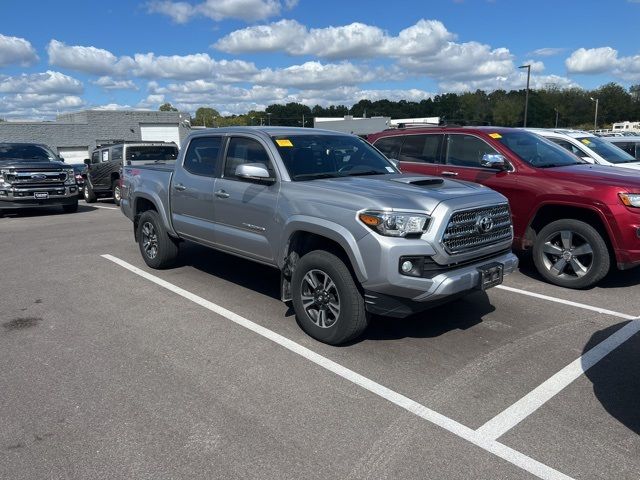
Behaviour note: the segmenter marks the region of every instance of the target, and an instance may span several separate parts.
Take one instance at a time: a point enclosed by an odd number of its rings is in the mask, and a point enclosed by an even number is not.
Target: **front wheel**
[[[121,202],[121,190],[119,182],[119,180],[114,180],[113,184],[112,185],[113,198],[115,205],[119,206]]]
[[[368,326],[368,317],[362,296],[350,271],[341,259],[329,252],[318,250],[304,255],[298,262],[293,273],[291,283],[293,304],[298,322],[302,329],[313,338],[327,344],[338,345],[359,337]]]
[[[587,223],[573,219],[565,219],[555,221],[547,225],[538,233],[533,249],[533,259],[538,272],[549,282],[563,287],[577,289],[592,287],[607,274],[610,268],[610,255],[604,239],[596,229]]]
[[[140,250],[146,264],[150,267],[156,269],[161,269],[169,267],[174,263],[178,253],[178,241],[169,236],[160,217],[156,211],[148,210],[141,215],[138,225],[138,229],[137,236]]]
[[[83,192],[86,203],[92,203],[96,202],[97,198],[93,190],[87,181],[84,186],[84,190]]]

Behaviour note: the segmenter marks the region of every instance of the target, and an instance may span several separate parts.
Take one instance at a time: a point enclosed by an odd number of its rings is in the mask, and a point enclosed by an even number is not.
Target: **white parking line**
[[[121,210],[117,207],[110,207],[95,205],[90,204],[89,206],[95,208],[101,209],[116,210]]]
[[[614,350],[634,335],[640,331],[640,320],[633,320],[574,361],[525,396],[479,428],[476,432],[486,438],[496,440],[514,427],[534,412]]]
[[[502,285],[500,285],[495,288],[507,291],[524,295],[549,301],[592,311],[625,319],[632,320],[636,319],[637,317],[614,311],[598,307],[549,296]]]
[[[106,254],[102,257],[122,267],[215,313],[277,344],[327,370],[412,413],[497,456],[542,479],[551,480],[572,480],[568,476],[511,448],[485,436],[411,399],[349,369],[287,338],[207,300],[136,267],[114,256]]]

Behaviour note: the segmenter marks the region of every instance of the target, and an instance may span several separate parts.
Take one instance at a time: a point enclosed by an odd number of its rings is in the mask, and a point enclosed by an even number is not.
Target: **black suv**
[[[178,154],[178,146],[173,142],[150,142],[137,141],[133,142],[123,142],[106,145],[100,145],[91,153],[91,158],[85,160],[87,168],[83,192],[84,198],[87,203],[95,202],[98,197],[113,197],[115,204],[120,205],[120,182],[122,165],[144,164],[176,159]]]

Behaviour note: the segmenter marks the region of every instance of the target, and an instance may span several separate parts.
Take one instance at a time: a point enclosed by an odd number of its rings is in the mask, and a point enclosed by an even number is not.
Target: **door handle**
[[[213,193],[215,195],[220,198],[227,198],[231,195],[225,191],[223,190],[219,190]]]
[[[182,191],[186,190],[187,187],[185,185],[181,184],[175,184],[174,187],[174,189],[178,191]]]
[[[441,174],[447,176],[458,176],[458,174],[457,172],[447,171],[442,171]]]

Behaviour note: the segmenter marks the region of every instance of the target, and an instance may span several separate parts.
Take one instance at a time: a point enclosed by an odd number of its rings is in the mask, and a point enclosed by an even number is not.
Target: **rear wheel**
[[[298,262],[292,276],[291,284],[293,305],[299,325],[310,336],[322,342],[333,345],[341,344],[360,336],[368,326],[368,317],[362,296],[350,271],[341,259],[326,251],[317,250],[304,255]]]
[[[138,230],[137,234],[139,247],[145,263],[152,268],[157,269],[162,269],[172,266],[177,257],[179,248],[178,241],[169,236],[159,215],[156,211],[148,210],[141,215],[138,225]]]
[[[97,198],[97,197],[93,191],[88,181],[87,181],[84,186],[84,198],[87,204],[88,203],[92,203],[96,202]]]
[[[533,259],[538,272],[549,282],[563,287],[578,289],[592,286],[602,279],[608,272],[610,268],[610,255],[604,239],[596,229],[587,223],[573,219],[565,219],[555,221],[547,225],[538,233],[533,250]]]
[[[121,201],[121,191],[119,181],[117,178],[113,183],[112,186],[113,197],[114,203],[118,206],[120,205]]]

